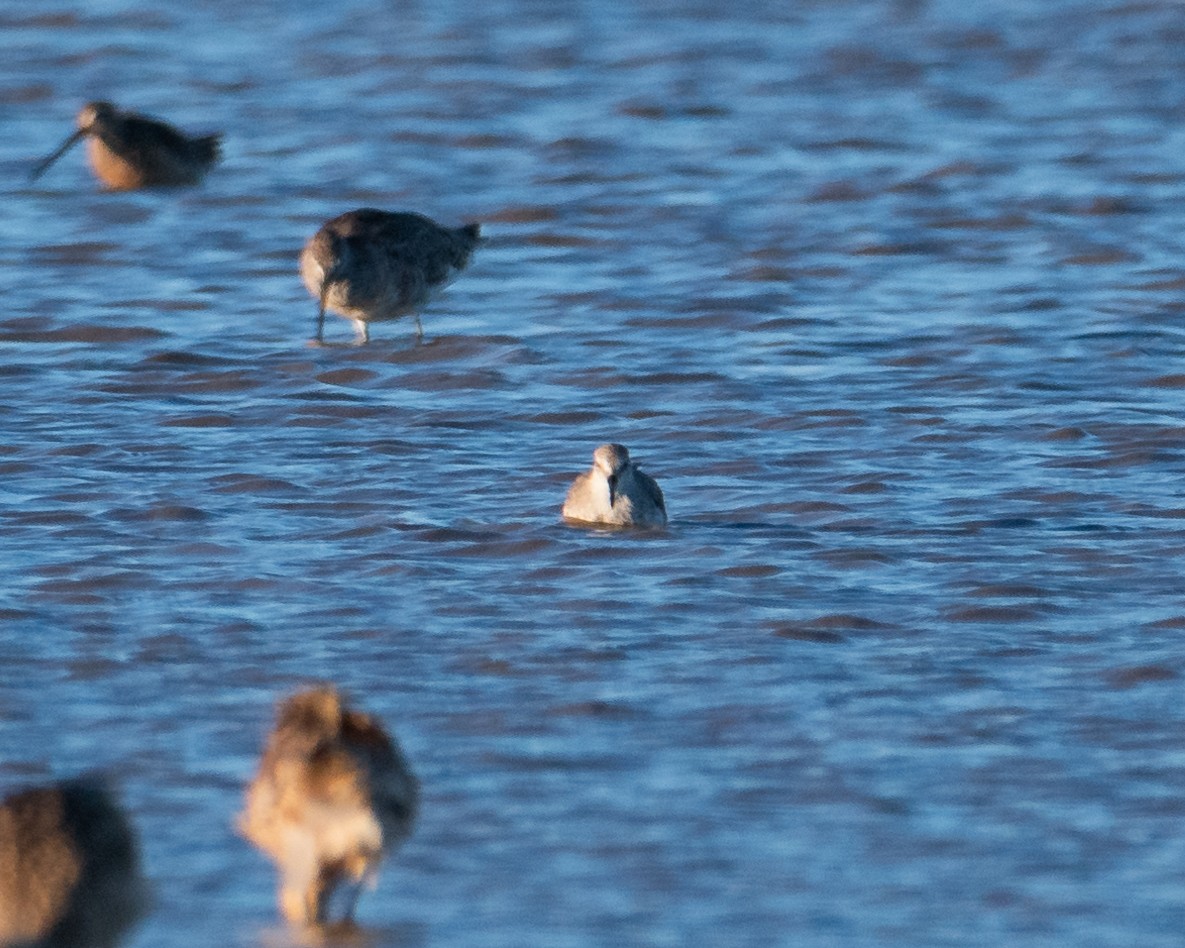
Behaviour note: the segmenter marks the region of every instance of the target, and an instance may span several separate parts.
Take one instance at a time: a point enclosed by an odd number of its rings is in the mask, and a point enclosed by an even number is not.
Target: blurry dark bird
[[[89,777],[25,790],[0,801],[0,945],[27,945],[39,948],[111,948],[143,914],[149,903],[147,885],[141,874],[136,834],[102,778]]]
[[[301,277],[310,294],[320,301],[315,341],[322,342],[325,311],[333,310],[354,323],[357,344],[369,342],[369,322],[415,315],[418,340],[424,337],[418,311],[464,269],[480,239],[480,226],[475,222],[453,229],[442,227],[421,214],[364,209],[347,212],[325,223],[306,244],[300,256]]]
[[[86,137],[89,162],[96,176],[110,189],[127,190],[157,186],[197,185],[220,156],[220,134],[191,138],[164,122],[130,112],[120,110],[110,103],[98,101],[86,104],[77,115],[77,128],[60,147],[36,165],[29,178],[33,181],[80,139]]]
[[[349,707],[334,688],[328,686],[299,691],[281,704],[257,774],[249,786],[239,824],[241,833],[273,859],[280,874],[279,902],[282,915],[295,926],[318,926],[330,921],[330,903],[338,891],[344,895],[344,921],[350,921],[361,886],[376,875],[381,860],[409,835],[418,809],[419,786],[398,744],[375,718]]]

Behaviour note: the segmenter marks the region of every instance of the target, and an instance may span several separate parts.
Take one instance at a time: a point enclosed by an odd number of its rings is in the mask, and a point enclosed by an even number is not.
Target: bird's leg
[[[417,344],[422,344],[424,335],[420,318],[417,312],[414,316],[417,334]]]
[[[367,321],[354,319],[355,333],[356,333],[354,343],[357,347],[369,343],[369,330]]]
[[[281,913],[290,924],[296,926],[303,926],[312,923],[314,917],[310,912],[309,892],[292,885],[286,880],[280,889],[279,898]]]
[[[295,927],[302,927],[316,924],[321,910],[322,886],[321,873],[307,840],[297,837],[287,840],[283,855],[277,859],[281,874],[279,897],[280,909],[286,920]]]
[[[316,343],[319,345],[323,343],[323,330],[326,307],[326,300],[328,292],[328,281],[322,283],[320,298],[320,302],[315,339]]]
[[[305,892],[306,924],[317,926],[323,925],[327,920],[328,900],[333,888],[333,875],[323,869],[314,880],[310,883]]]
[[[340,902],[342,909],[342,921],[348,924],[353,923],[356,906],[364,884],[364,879],[353,879],[342,883],[340,887],[343,892]]]

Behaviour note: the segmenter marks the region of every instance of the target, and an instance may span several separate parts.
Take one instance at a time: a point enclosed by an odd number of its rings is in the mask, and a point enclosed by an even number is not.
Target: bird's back
[[[196,184],[220,157],[221,136],[216,134],[191,138],[166,123],[132,113],[120,113],[95,125],[92,135],[98,146],[90,149],[91,159],[97,173],[112,187],[137,187],[157,185]]]
[[[640,525],[665,525],[667,521],[667,514],[664,497],[661,488],[655,479],[635,466],[633,470],[633,479],[638,488],[631,495],[632,510],[634,521]]]
[[[147,904],[146,886],[140,873],[138,848],[134,832],[101,780],[83,779],[17,793],[0,804],[0,944],[31,942],[50,948],[57,946],[114,946],[121,934],[139,918]]]
[[[374,247],[378,251],[422,271],[428,284],[443,282],[452,270],[463,269],[480,239],[480,227],[475,223],[456,228],[444,228],[426,216],[410,212],[388,212],[366,208],[342,214],[324,226],[341,237]]]
[[[319,295],[326,274],[334,273],[335,283],[328,298],[330,306],[356,319],[391,319],[419,309],[464,268],[481,237],[479,225],[470,224],[457,228],[444,228],[421,214],[363,208],[342,214],[326,223],[308,243],[301,255],[301,276],[312,295]]]

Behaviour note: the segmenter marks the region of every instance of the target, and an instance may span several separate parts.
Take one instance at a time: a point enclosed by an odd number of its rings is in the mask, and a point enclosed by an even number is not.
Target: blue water
[[[118,773],[158,901],[128,945],[185,948],[289,944],[276,919],[273,870],[232,828],[278,698],[308,680],[334,680],[396,732],[424,786],[422,821],[358,913],[375,945],[673,945],[1178,945],[1185,926],[1184,530],[1185,32],[1178,4],[1105,2],[549,3],[84,3],[40,4],[0,3],[0,276],[0,792],[98,767]],[[465,274],[424,315],[425,345],[407,322],[375,326],[370,347],[308,348],[317,310],[295,273],[300,245],[327,217],[365,205],[481,222],[488,239]],[[27,170],[68,134],[78,106],[99,97],[226,137],[225,160],[197,190],[103,193],[75,150],[30,187]],[[620,441],[663,486],[673,523],[661,534],[596,533],[563,526],[557,514],[568,484],[603,440]]]

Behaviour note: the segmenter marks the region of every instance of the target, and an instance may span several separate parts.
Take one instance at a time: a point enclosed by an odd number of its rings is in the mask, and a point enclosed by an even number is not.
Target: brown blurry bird
[[[281,703],[257,773],[248,788],[239,826],[243,835],[271,857],[280,873],[279,904],[283,916],[294,925],[319,925],[329,922],[329,904],[338,890],[345,894],[344,921],[350,921],[361,886],[375,876],[381,860],[409,835],[418,809],[418,784],[398,744],[373,717],[349,707],[335,688],[324,686],[298,692]]]
[[[54,162],[79,140],[86,136],[89,161],[96,176],[110,189],[127,190],[158,186],[194,185],[201,181],[220,156],[220,134],[192,138],[164,122],[118,108],[109,102],[97,101],[86,104],[77,115],[77,128],[62,145],[33,169],[29,180],[35,180]]]
[[[454,229],[442,227],[423,215],[363,208],[343,214],[325,223],[304,246],[300,259],[300,272],[306,288],[320,303],[315,341],[322,342],[325,311],[330,309],[353,321],[358,345],[369,341],[369,323],[415,314],[418,339],[424,335],[417,311],[467,266],[471,255],[480,240],[480,226],[474,222]]]
[[[149,904],[147,885],[142,876],[136,835],[106,784],[98,777],[84,778],[17,792],[0,802],[0,945],[27,945],[42,948],[111,948],[142,915]]]

